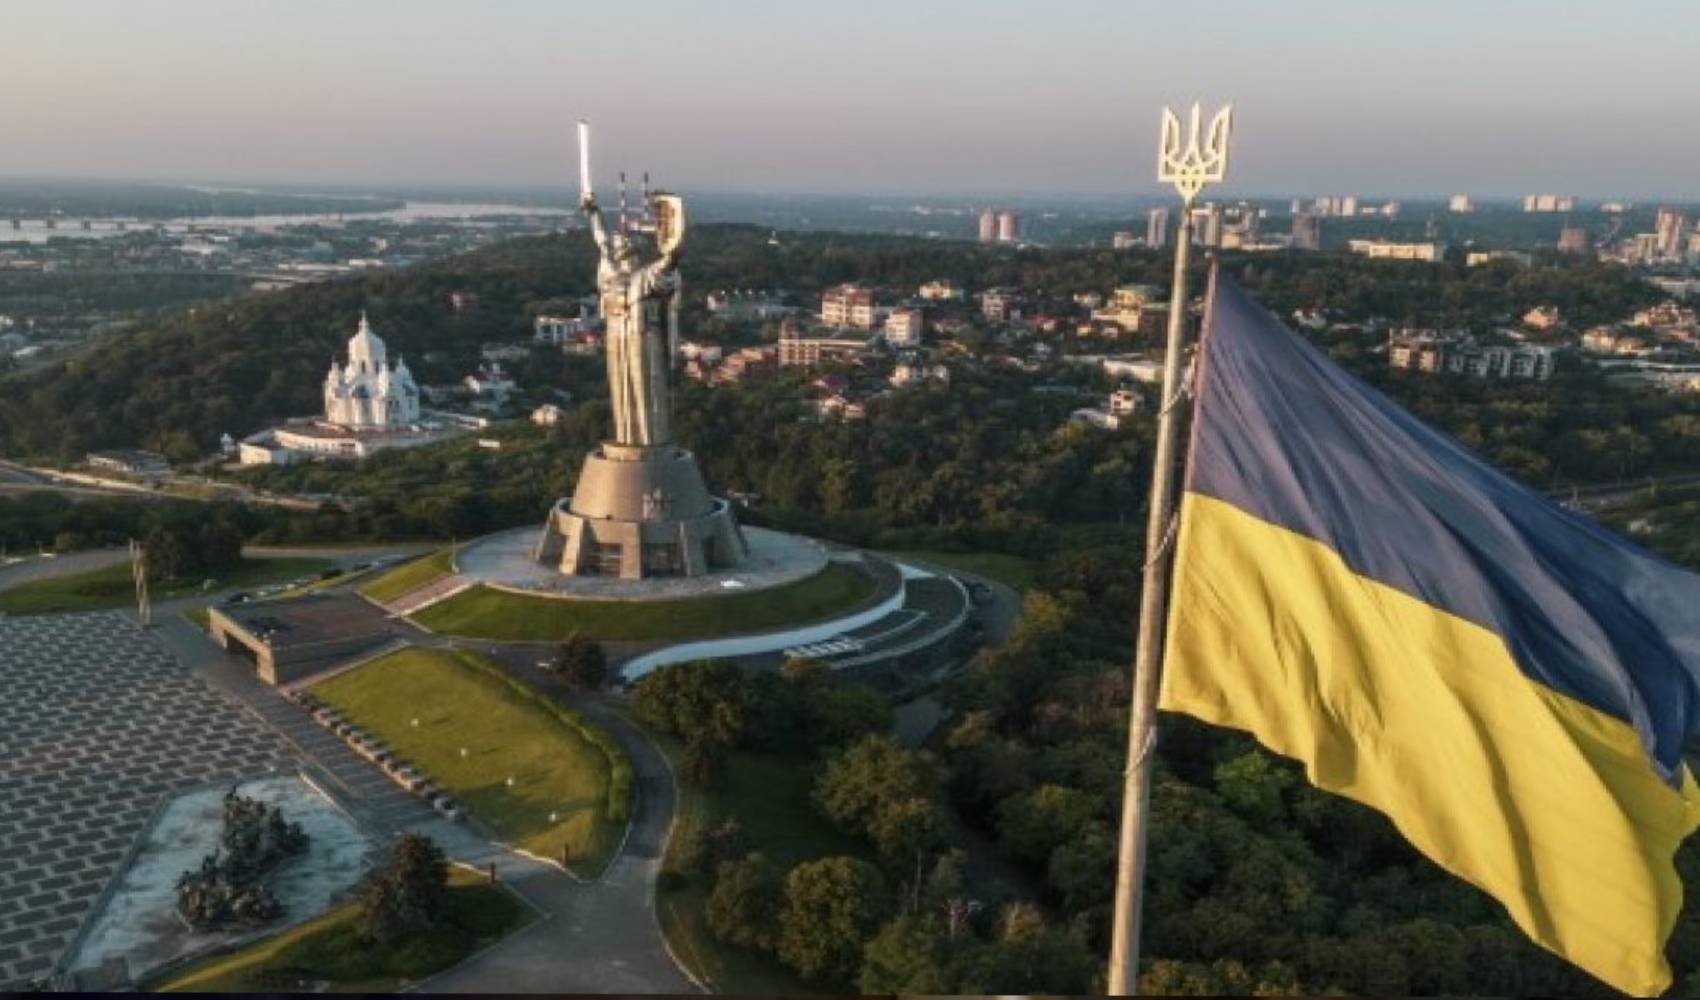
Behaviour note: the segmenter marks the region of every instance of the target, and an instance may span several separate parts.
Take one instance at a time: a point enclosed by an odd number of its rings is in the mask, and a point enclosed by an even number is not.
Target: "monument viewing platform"
[[[498,589],[552,597],[645,602],[754,592],[810,578],[828,567],[828,554],[824,545],[806,538],[760,528],[739,528],[746,554],[736,565],[695,575],[673,575],[624,578],[617,575],[570,574],[536,558],[537,529],[526,527],[490,535],[465,544],[454,554],[457,571],[465,578]],[[550,516],[562,517],[565,500]],[[714,499],[716,506],[726,501]]]

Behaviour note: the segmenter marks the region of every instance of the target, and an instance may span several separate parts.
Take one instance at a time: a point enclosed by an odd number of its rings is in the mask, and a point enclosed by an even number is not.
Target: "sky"
[[[1696,0],[1354,0],[853,0],[638,0],[634,3],[523,0],[0,0],[0,175],[350,185],[526,185],[575,182],[574,119],[592,121],[597,174],[645,170],[676,190],[866,194],[1151,195],[1160,107],[1233,102],[1236,122],[1228,194],[1511,195],[1537,190],[1605,197],[1700,199],[1699,4]]]

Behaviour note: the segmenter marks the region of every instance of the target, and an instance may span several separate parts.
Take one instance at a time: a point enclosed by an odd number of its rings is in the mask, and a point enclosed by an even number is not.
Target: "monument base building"
[[[674,445],[633,446],[608,442],[586,457],[575,492],[552,507],[536,548],[535,558],[567,574],[635,579],[663,576],[697,576],[736,566],[746,558],[749,549],[728,501],[710,495],[693,454]]]

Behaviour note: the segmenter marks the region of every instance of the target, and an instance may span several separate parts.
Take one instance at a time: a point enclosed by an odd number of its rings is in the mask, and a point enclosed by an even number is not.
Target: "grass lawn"
[[[814,576],[767,590],[664,602],[562,600],[518,594],[477,586],[422,610],[412,617],[419,624],[438,633],[511,641],[559,641],[575,631],[600,640],[685,640],[773,628],[822,619],[864,603],[876,592],[877,584],[863,572],[834,563]]]
[[[833,826],[813,805],[811,795],[819,763],[807,757],[737,752],[732,755],[720,786],[706,790],[681,781],[675,831],[665,864],[671,868],[675,853],[693,830],[736,817],[753,844],[783,872],[799,862],[840,854],[872,859],[868,846]],[[706,978],[718,993],[777,994],[854,992],[854,984],[811,983],[803,980],[771,956],[722,943],[709,932],[703,911],[712,884],[703,879],[657,890],[657,908],[663,929],[679,958],[701,978]],[[656,736],[677,770],[681,747],[674,741]]]
[[[587,877],[601,873],[624,830],[624,810],[614,823],[608,814],[613,766],[603,749],[544,708],[517,693],[505,679],[482,671],[474,654],[417,648],[401,650],[313,685],[311,692],[390,748],[400,758],[418,768],[509,843],[545,857],[559,859],[565,845],[572,870]]]
[[[134,589],[129,562],[124,562],[90,571],[26,583],[0,592],[0,612],[19,615],[60,613],[106,609],[130,605],[134,603]],[[212,590],[261,586],[321,572],[333,565],[329,561],[309,558],[270,558],[266,559],[245,559],[239,567],[209,576],[198,576],[190,580],[150,583],[149,594],[153,602],[201,593],[204,580],[213,579]]]
[[[444,548],[404,563],[385,572],[357,588],[360,593],[378,602],[388,602],[452,573],[452,549]]]
[[[358,903],[346,903],[313,920],[230,953],[207,958],[145,987],[152,992],[230,992],[313,991],[322,988],[330,992],[390,992],[452,966],[482,947],[532,921],[533,913],[505,890],[485,883],[482,876],[450,867],[449,925],[397,948],[379,949],[361,943],[357,937]]]
[[[1036,566],[1034,560],[1024,557],[994,552],[962,552],[909,550],[886,553],[898,559],[909,558],[986,577],[1003,583],[1018,591],[1023,592],[1034,587]]]

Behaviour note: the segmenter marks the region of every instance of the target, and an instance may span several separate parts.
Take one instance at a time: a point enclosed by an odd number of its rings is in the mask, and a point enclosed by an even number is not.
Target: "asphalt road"
[[[118,548],[83,551],[55,556],[30,556],[22,561],[0,566],[0,590],[30,582],[100,569],[129,559],[127,550]]]
[[[128,551],[122,548],[106,548],[49,556],[32,555],[19,562],[0,565],[0,590],[31,582],[90,571],[123,562],[128,559]],[[314,558],[330,560],[343,569],[379,558],[408,556],[436,548],[434,543],[393,543],[378,545],[336,546],[248,546],[243,550],[246,557],[258,559],[281,558]],[[193,595],[167,602],[156,603],[156,608],[180,608],[217,599],[219,593]]]

